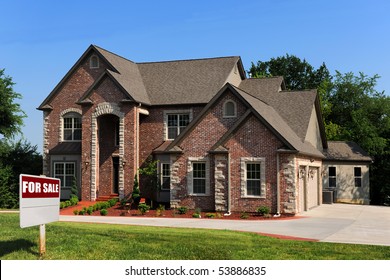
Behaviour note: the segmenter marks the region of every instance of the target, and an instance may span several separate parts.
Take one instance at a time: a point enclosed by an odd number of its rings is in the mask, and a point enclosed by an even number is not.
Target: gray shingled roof
[[[122,57],[105,50],[99,47],[95,46],[96,50],[100,52],[113,67],[115,72],[109,71],[116,80],[122,87],[135,101],[150,105],[150,100],[145,88],[141,75],[138,68],[137,64],[133,62]]]
[[[259,117],[264,119],[265,122],[269,124],[269,128],[273,129],[277,133],[296,150],[307,155],[323,157],[322,153],[316,149],[313,145],[307,142],[303,142],[302,139],[296,133],[272,106],[271,106],[251,95],[238,88],[236,89],[239,93],[251,106],[258,114]]]
[[[141,73],[146,90],[153,105],[182,104],[191,104],[208,103],[213,97],[223,86],[227,81],[229,75],[241,58],[237,56],[229,57],[205,59],[186,60],[162,62],[142,63],[137,64]]]
[[[372,158],[356,143],[351,141],[328,141],[328,149],[323,151],[327,161],[328,160],[331,161],[333,160],[340,161],[367,161],[371,162]]]
[[[281,91],[283,88],[283,77],[274,77],[272,78],[248,79],[242,81],[239,87],[246,92],[263,101],[273,107],[301,139],[304,139],[306,135],[312,111],[317,95],[316,90],[296,91]]]
[[[323,154],[308,142],[303,142],[289,126],[279,114],[276,110],[264,102],[240,89],[228,83],[227,83],[213,98],[196,118],[187,127],[166,149],[166,152],[173,147],[178,147],[188,134],[207,113],[208,111],[219,98],[224,94],[227,89],[229,89],[240,98],[242,98],[243,102],[248,104],[249,108],[251,108],[253,113],[272,131],[278,136],[291,151],[296,151],[308,155],[323,158]],[[219,142],[215,144],[212,150],[218,146],[223,145],[229,137],[229,135],[224,135]],[[244,121],[244,115],[241,119]]]

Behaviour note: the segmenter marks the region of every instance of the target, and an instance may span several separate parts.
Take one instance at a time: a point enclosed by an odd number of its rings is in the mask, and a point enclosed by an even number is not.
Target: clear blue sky
[[[123,0],[99,1],[69,0],[65,1],[41,0],[28,1],[1,1],[0,34],[0,68],[5,68],[6,74],[12,77],[15,83],[14,90],[22,94],[24,99],[17,100],[28,115],[23,130],[26,139],[42,151],[42,111],[35,110],[87,48],[92,43],[137,62],[155,61],[240,55],[247,71],[252,62],[263,61],[289,53],[305,59],[316,68],[324,61],[333,75],[335,70],[357,73],[361,71],[370,76],[381,75],[376,89],[390,94],[390,0],[350,1],[336,0],[318,1],[305,0],[221,1],[168,1],[127,1]]]

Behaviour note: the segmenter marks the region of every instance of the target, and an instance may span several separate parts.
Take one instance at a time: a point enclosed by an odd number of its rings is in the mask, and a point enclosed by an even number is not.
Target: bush
[[[200,213],[193,213],[192,216],[194,218],[201,218],[201,217]]]
[[[188,211],[188,207],[184,206],[182,206],[177,209],[179,214],[182,215],[187,213]]]
[[[107,202],[110,204],[110,208],[111,207],[115,206],[118,201],[116,198],[112,198],[114,199],[111,199]]]
[[[79,214],[79,210],[75,209],[76,210],[73,210],[74,215],[78,215]]]
[[[86,211],[90,216],[93,212],[93,207],[91,206],[89,206]]]
[[[66,208],[66,203],[64,202],[60,202],[60,209]]]
[[[141,203],[138,205],[138,209],[143,216],[147,211],[149,211],[150,210],[150,206],[144,203]]]
[[[71,206],[77,205],[79,201],[78,197],[73,195],[72,195],[69,201],[70,201]]]
[[[256,211],[259,214],[265,216],[263,215],[268,215],[270,212],[270,208],[266,206],[261,206],[257,208]]]
[[[100,213],[102,216],[106,216],[108,213],[107,209],[102,209],[101,208]]]
[[[248,219],[249,218],[249,214],[245,212],[243,212],[240,214],[240,218],[243,219]]]
[[[206,213],[205,216],[207,218],[215,218],[216,216],[216,214],[214,213]]]
[[[85,214],[85,210],[81,210],[77,213],[80,215],[84,215]]]

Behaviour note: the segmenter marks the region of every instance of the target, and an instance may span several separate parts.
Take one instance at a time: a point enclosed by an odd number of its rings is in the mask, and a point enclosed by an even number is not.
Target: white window
[[[190,156],[188,163],[188,175],[187,179],[188,189],[189,194],[192,195],[205,196],[210,195],[210,173],[209,161],[208,158],[201,157],[197,157],[191,158]]]
[[[328,187],[331,188],[336,188],[336,167],[329,167],[328,170],[328,175],[329,173],[328,178]]]
[[[261,164],[259,163],[247,163],[246,166],[246,194],[249,196],[260,196],[261,194],[261,176],[260,168]]]
[[[195,162],[191,165],[193,165],[193,193],[196,194],[206,194],[206,163],[204,162]]]
[[[161,170],[160,174],[161,176],[160,180],[161,184],[161,190],[170,190],[170,164],[166,163],[161,163]]]
[[[249,158],[241,158],[241,196],[251,198],[251,197],[258,198],[265,198],[266,194],[265,173],[265,158],[247,157]]]
[[[164,127],[165,133],[164,140],[174,140],[186,127],[190,122],[192,119],[192,110],[168,110],[164,111]]]
[[[76,173],[75,162],[55,162],[54,165],[54,177],[60,179],[61,181],[61,187],[64,188],[71,188],[73,183],[74,178],[76,177]]]
[[[82,127],[81,116],[77,113],[69,113],[63,116],[63,140],[66,141],[79,141],[81,140],[82,132]]]
[[[90,67],[91,69],[95,68],[99,68],[99,58],[95,55],[94,55],[90,57]]]
[[[355,187],[361,187],[362,185],[362,178],[361,167],[354,167],[354,183]]]
[[[236,107],[236,103],[234,101],[230,100],[229,100],[225,102],[223,106],[223,117],[226,118],[236,117],[237,115]]]

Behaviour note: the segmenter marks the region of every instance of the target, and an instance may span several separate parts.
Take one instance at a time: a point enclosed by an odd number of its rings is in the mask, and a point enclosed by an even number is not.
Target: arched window
[[[63,117],[63,140],[66,141],[79,141],[81,140],[82,130],[82,125],[81,118],[80,114],[73,112],[72,112],[65,114]]]
[[[90,57],[90,68],[99,68],[99,60],[97,56],[95,55],[94,55]]]
[[[230,100],[229,100],[225,102],[223,108],[223,117],[229,118],[232,117],[236,117],[237,112],[236,111],[236,103],[234,101]]]

